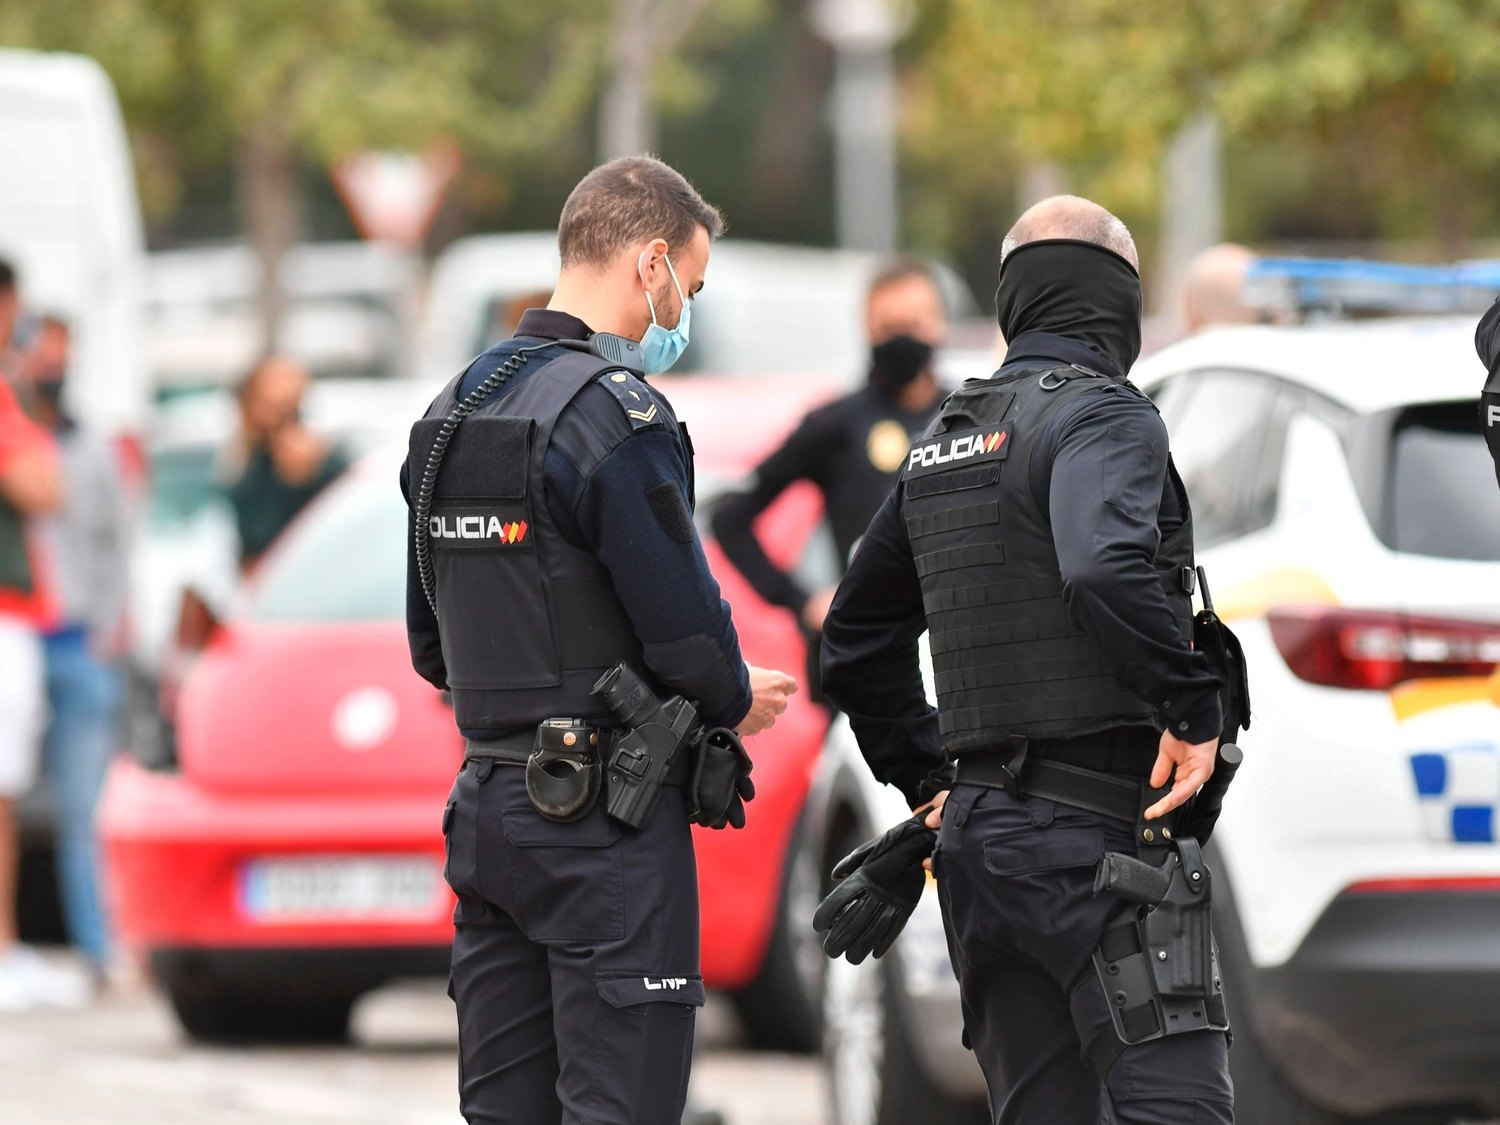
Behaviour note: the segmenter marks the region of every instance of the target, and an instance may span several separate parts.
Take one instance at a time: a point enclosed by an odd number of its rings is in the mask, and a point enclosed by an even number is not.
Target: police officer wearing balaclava
[[[1497,483],[1500,483],[1500,300],[1497,300],[1483,316],[1476,330],[1475,342],[1478,355],[1488,370],[1488,376],[1481,397],[1481,422],[1486,441],[1496,465]]]
[[[833,587],[809,589],[771,559],[753,531],[756,518],[796,481],[811,481],[820,491],[841,568],[893,485],[911,442],[930,422],[942,396],[931,366],[935,349],[946,338],[947,322],[942,296],[931,268],[922,261],[903,257],[883,264],[866,289],[865,324],[870,345],[865,386],[810,412],[780,446],[756,467],[748,490],[725,497],[715,512],[712,525],[722,550],[763,599],[794,614],[809,643],[809,687],[815,690],[820,630],[833,596]]]
[[[900,789],[918,814],[839,865],[845,879],[817,912],[827,950],[856,960],[885,952],[921,892],[923,857],[931,854],[969,1042],[984,1070],[997,1123],[1081,1125],[1105,1120],[1140,1125],[1201,1125],[1232,1121],[1224,1009],[1202,914],[1194,967],[1141,948],[1135,908],[1094,885],[1106,853],[1127,864],[1170,839],[1178,809],[1212,773],[1222,721],[1219,680],[1189,643],[1192,548],[1188,503],[1168,459],[1167,433],[1151,403],[1126,379],[1140,349],[1141,290],[1135,246],[1122,222],[1090,201],[1062,195],[1028,209],[1004,242],[997,304],[1008,351],[1001,370],[954,393],[908,456],[900,482],[861,542],[824,625],[823,671],[825,692],[846,712],[873,774]],[[918,638],[929,631],[939,706],[927,704],[919,668]],[[1167,880],[1178,860],[1164,854],[1152,875]],[[1182,844],[1182,864],[1197,863],[1197,852]]]
[[[605,1121],[627,1125],[678,1125],[685,1101],[696,1007],[703,1004],[696,872],[689,823],[715,828],[744,825],[751,763],[737,737],[769,728],[797,685],[782,673],[748,668],[694,527],[691,443],[668,402],[646,379],[669,368],[689,342],[692,298],[701,290],[720,217],[678,172],[651,157],[629,157],[598,167],[578,184],[564,206],[558,232],[562,269],[549,306],[524,313],[513,338],[495,345],[448,385],[414,428],[401,484],[412,511],[406,617],[414,666],[434,686],[449,690],[467,752],[443,815],[447,878],[457,896],[450,990],[458,1009],[461,1112],[470,1123],[528,1125]]]

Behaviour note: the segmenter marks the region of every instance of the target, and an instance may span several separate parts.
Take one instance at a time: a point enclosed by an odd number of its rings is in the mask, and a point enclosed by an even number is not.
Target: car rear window
[[[1477,404],[1463,402],[1417,406],[1398,414],[1393,431],[1389,520],[1392,547],[1406,553],[1465,560],[1500,561],[1500,490],[1495,487],[1494,467],[1481,433]]]
[[[269,558],[248,612],[251,621],[289,623],[350,622],[397,620],[404,618],[407,514],[394,481],[381,474],[361,474],[346,480],[308,510]]]

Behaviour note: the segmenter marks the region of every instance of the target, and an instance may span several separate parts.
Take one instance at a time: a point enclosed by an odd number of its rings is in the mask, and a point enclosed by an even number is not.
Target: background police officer
[[[821,627],[834,593],[833,586],[810,591],[772,561],[754,534],[753,522],[787,488],[799,480],[811,481],[820,491],[841,565],[846,564],[858,539],[889,492],[912,441],[930,423],[941,396],[932,368],[933,351],[947,338],[947,321],[942,297],[930,267],[917,259],[897,259],[882,265],[868,286],[865,309],[866,329],[871,348],[866,387],[811,411],[785,441],[756,468],[749,490],[726,498],[714,514],[713,527],[723,551],[765,601],[795,613],[810,645],[809,687],[816,691],[816,664]]]
[[[582,180],[565,203],[559,227],[562,272],[548,309],[526,311],[513,338],[491,348],[441,394],[414,433],[402,487],[416,511],[430,505],[428,540],[415,535],[409,561],[408,626],[414,666],[433,685],[448,689],[469,750],[444,814],[449,880],[458,896],[450,989],[459,1018],[461,1111],[470,1122],[540,1125],[564,1121],[676,1125],[685,1100],[696,1006],[702,1005],[697,884],[688,818],[699,803],[679,766],[639,830],[608,816],[603,794],[563,810],[545,794],[595,775],[593,766],[560,759],[557,778],[525,765],[535,743],[556,737],[559,754],[608,753],[618,721],[591,690],[603,672],[622,661],[646,676],[657,693],[694,700],[704,723],[751,734],[771,726],[797,685],[784,674],[745,668],[729,612],[707,567],[692,519],[691,447],[667,400],[636,375],[664,371],[688,343],[691,297],[700,291],[721,218],[677,172],[653,158],[636,156],[601,165]],[[423,578],[435,583],[433,612]]]
[[[1483,316],[1476,330],[1475,344],[1480,359],[1489,371],[1481,398],[1481,422],[1486,441],[1496,465],[1497,483],[1500,483],[1500,299],[1497,300]]]
[[[927,824],[941,827],[933,860],[969,1040],[984,1070],[998,1123],[1203,1123],[1232,1121],[1225,1034],[1217,1029],[1169,1035],[1126,1047],[1112,1024],[1111,1005],[1091,960],[1121,902],[1092,888],[1104,852],[1132,852],[1142,830],[1187,799],[1211,775],[1222,720],[1218,680],[1187,642],[1191,545],[1186,499],[1169,467],[1166,429],[1150,403],[1124,378],[1139,353],[1141,299],[1135,247],[1123,223],[1088,200],[1057,196],[1027,211],[1004,243],[997,305],[1009,352],[993,379],[973,381],[949,399],[858,548],[824,625],[824,689],[849,718],[874,774],[901,789],[912,805],[935,800]],[[853,882],[883,884],[859,904],[873,918],[904,893],[889,861],[920,862],[920,825],[908,822],[891,848],[852,857]],[[924,700],[916,642],[929,629],[939,702],[936,712]],[[858,957],[889,942],[855,935]],[[1166,795],[1140,799],[1146,777]]]

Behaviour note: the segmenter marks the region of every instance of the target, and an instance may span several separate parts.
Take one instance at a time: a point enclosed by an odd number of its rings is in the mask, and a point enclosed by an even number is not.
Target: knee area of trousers
[[[1164,1116],[1141,1115],[1140,1121],[1216,1123],[1232,1121],[1233,1089],[1228,1069],[1227,1040],[1224,1032],[1207,1030],[1169,1036],[1123,1048],[1104,1081],[1117,1100],[1143,1107],[1160,1106]],[[1175,1114],[1166,1112],[1171,1105],[1184,1107]],[[1208,1111],[1222,1106],[1224,1116]],[[1203,1108],[1195,1114],[1192,1109],[1195,1105]]]

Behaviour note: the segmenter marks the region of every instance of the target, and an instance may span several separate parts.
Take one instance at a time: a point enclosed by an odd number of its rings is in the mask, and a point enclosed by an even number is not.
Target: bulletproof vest
[[[948,753],[1007,744],[1010,738],[1070,738],[1125,725],[1155,724],[1153,707],[1118,684],[1099,645],[1070,619],[1063,598],[1063,585],[1050,525],[1033,498],[1030,469],[1031,453],[1050,416],[1078,398],[1114,385],[1115,393],[1140,394],[1133,386],[1081,368],[1066,367],[968,383],[947,401],[930,434],[914,444],[904,468],[902,509],[921,585],[936,679],[941,737]],[[1154,564],[1184,639],[1191,638],[1192,532],[1187,497],[1174,468],[1169,468],[1169,486],[1178,493],[1184,523],[1162,539]]]
[[[568,351],[553,359],[533,358],[534,369],[512,389],[503,386],[459,425],[442,461],[429,521],[440,639],[457,725],[464,730],[500,730],[535,725],[551,716],[606,720],[609,712],[589,691],[602,674],[620,660],[642,668],[641,647],[607,572],[594,555],[567,542],[553,521],[544,493],[544,463],[559,416],[589,383],[616,366],[587,353]],[[455,406],[461,377],[451,382],[412,430],[409,459],[413,498],[439,428]]]

